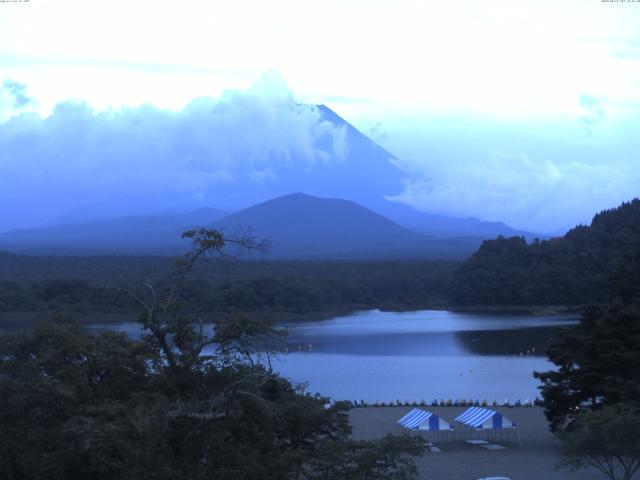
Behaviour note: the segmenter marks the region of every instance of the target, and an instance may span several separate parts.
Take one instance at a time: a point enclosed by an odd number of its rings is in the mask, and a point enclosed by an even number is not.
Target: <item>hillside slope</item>
[[[458,269],[451,286],[451,301],[457,305],[575,305],[605,301],[610,298],[612,285],[628,275],[629,265],[638,265],[640,254],[640,200],[636,199],[613,209],[596,214],[589,226],[579,226],[571,230],[563,237],[528,244],[522,237],[503,238],[483,242],[478,250]]]
[[[479,243],[480,239],[437,239],[415,233],[368,209],[351,201],[332,198],[321,198],[299,193],[283,196],[248,208],[216,222],[216,227],[230,234],[251,227],[256,237],[269,239],[271,243],[270,256],[278,258],[286,257],[329,258],[397,257],[462,258],[472,252]]]

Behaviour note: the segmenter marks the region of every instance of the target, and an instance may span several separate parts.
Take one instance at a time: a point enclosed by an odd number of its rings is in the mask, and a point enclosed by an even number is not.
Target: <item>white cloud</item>
[[[492,151],[485,154],[442,164],[422,165],[422,176],[414,175],[413,179],[407,182],[404,193],[392,199],[428,212],[463,217],[474,216],[485,220],[504,221],[512,226],[540,233],[558,234],[579,223],[587,223],[597,211],[615,206],[638,195],[637,187],[640,183],[640,170],[636,168],[636,160],[623,155],[617,158],[600,158],[598,162],[585,159],[562,157],[553,160],[542,155],[512,154],[499,151]],[[414,164],[414,173],[419,170]]]
[[[270,72],[249,89],[242,91],[227,91],[217,99],[199,97],[180,111],[163,110],[152,105],[97,111],[82,102],[66,102],[58,104],[50,116],[43,118],[33,114],[18,115],[0,126],[0,204],[15,206],[2,214],[0,229],[45,220],[62,210],[76,205],[106,203],[123,212],[134,202],[140,207],[166,208],[181,202],[187,203],[195,198],[219,206],[240,187],[251,193],[252,186],[275,180],[279,171],[313,169],[315,165],[342,161],[346,149],[343,129],[323,120],[321,112],[314,106],[300,104],[281,78]]]
[[[45,117],[61,99],[79,98],[87,104],[67,104],[46,120],[25,116],[0,128],[0,200],[33,201],[30,211],[44,215],[46,208],[60,208],[84,196],[95,201],[114,196],[128,198],[140,192],[155,193],[160,201],[169,189],[206,203],[215,189],[231,197],[238,194],[230,186],[243,181],[257,188],[276,182],[288,168],[307,171],[348,157],[346,131],[318,121],[317,110],[297,105],[308,100],[339,107],[340,113],[400,157],[395,164],[414,174],[402,199],[431,212],[503,220],[524,228],[555,232],[589,219],[593,212],[638,195],[640,72],[637,4],[576,0],[521,0],[426,2],[419,0],[329,0],[318,2],[240,0],[233,2],[156,2],[152,0],[99,2],[59,0],[34,2],[4,11],[0,19],[0,66],[7,76],[25,81],[39,102],[38,111]],[[274,76],[250,87],[260,73],[271,68],[283,74],[298,94],[297,98]],[[16,113],[12,97],[0,92],[0,121]],[[330,138],[318,149],[313,139]],[[192,101],[198,95],[219,97]]]
[[[140,0],[135,3],[115,1],[101,3],[61,0],[53,2],[32,2],[27,6],[6,10],[0,18],[0,65],[11,75],[27,79],[47,101],[77,95],[92,104],[131,105],[146,101],[159,105],[187,100],[176,92],[190,90],[190,96],[226,87],[241,88],[266,69],[281,71],[298,93],[329,102],[365,98],[391,109],[426,111],[432,108],[481,112],[499,116],[529,115],[543,113],[568,113],[581,92],[597,92],[613,102],[640,100],[637,84],[640,68],[637,59],[637,26],[640,22],[640,10],[636,6],[577,0],[555,0],[425,2],[418,0],[330,0],[315,2],[241,0],[233,2],[184,1],[179,3]],[[367,105],[351,105],[356,110]]]

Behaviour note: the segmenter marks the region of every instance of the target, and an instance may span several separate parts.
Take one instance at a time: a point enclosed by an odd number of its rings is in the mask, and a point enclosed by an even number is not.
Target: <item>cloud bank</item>
[[[389,154],[335,122],[340,119],[320,107],[300,104],[282,79],[275,74],[267,74],[247,90],[228,91],[218,98],[197,98],[180,111],[164,110],[151,105],[99,111],[81,102],[61,102],[47,118],[28,112],[35,104],[24,84],[6,80],[0,88],[0,121],[0,142],[0,230],[31,226],[48,221],[68,209],[84,210],[88,215],[121,215],[192,208],[205,205],[232,211],[281,194],[302,191],[315,195],[348,198],[374,209],[383,196],[429,213],[507,222],[511,226],[540,233],[559,234],[576,224],[588,222],[595,212],[640,195],[640,149],[639,110],[627,108],[622,118],[615,104],[599,94],[585,93],[575,98],[575,116],[551,121],[490,121],[459,112],[447,117],[436,114],[381,123],[372,118],[370,128],[362,129],[399,157],[389,162]]]
[[[527,154],[494,149],[496,145],[517,148],[511,141],[495,138],[480,140],[463,148],[448,144],[442,139],[447,156],[446,160],[438,157],[437,145],[432,145],[433,158],[426,160],[413,162],[411,179],[407,180],[403,194],[390,198],[425,211],[459,217],[473,216],[486,220],[503,221],[514,227],[544,234],[562,234],[568,229],[578,224],[588,223],[596,212],[615,206],[640,195],[640,164],[636,156],[639,147],[637,137],[628,136],[615,146],[594,144],[568,145],[564,143],[528,141],[520,138],[514,143],[528,150]]]
[[[150,105],[98,112],[82,102],[65,102],[57,105],[50,116],[43,118],[33,113],[21,113],[0,125],[0,204],[3,210],[0,216],[0,230],[35,224],[49,219],[62,211],[81,205],[109,205],[113,215],[199,204],[209,204],[220,208],[237,207],[239,200],[234,198],[240,185],[249,192],[256,186],[276,181],[281,173],[291,170],[312,172],[320,166],[343,161],[347,149],[343,129],[323,120],[320,110],[314,106],[298,104],[292,92],[278,75],[269,73],[263,76],[255,85],[244,91],[227,91],[219,98],[197,98],[181,111],[162,110]],[[19,110],[31,103],[24,85],[11,81],[4,81],[0,108]],[[250,195],[242,201],[251,202]]]

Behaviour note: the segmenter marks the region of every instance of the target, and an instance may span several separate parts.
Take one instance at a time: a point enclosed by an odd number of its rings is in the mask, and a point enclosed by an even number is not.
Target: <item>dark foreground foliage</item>
[[[90,336],[79,325],[57,322],[38,325],[31,333],[2,338],[0,370],[0,479],[176,479],[216,478],[221,479],[284,479],[413,478],[416,470],[411,457],[425,451],[421,439],[413,437],[393,437],[371,442],[350,441],[346,412],[349,406],[339,403],[325,409],[327,399],[306,394],[264,367],[249,364],[231,356],[179,364],[176,369],[163,365],[161,352],[149,341],[136,343],[121,334],[109,332]],[[232,340],[227,336],[227,344],[232,351]]]
[[[78,325],[64,320],[40,324],[24,334],[0,336],[0,478],[10,480],[55,479],[231,479],[235,480],[284,479],[414,479],[416,472],[413,457],[425,451],[424,441],[418,437],[387,437],[378,441],[352,441],[345,403],[328,404],[328,399],[309,395],[272,371],[268,362],[282,340],[282,332],[265,323],[236,316],[217,323],[212,336],[180,310],[179,289],[198,258],[208,252],[219,253],[227,240],[205,231],[192,233],[195,248],[178,265],[167,288],[157,289],[148,284],[146,294],[124,289],[141,307],[141,323],[147,335],[139,342],[114,332],[90,335]]]
[[[586,310],[577,326],[563,329],[553,340],[548,349],[549,358],[559,369],[535,374],[542,382],[541,390],[545,412],[553,430],[559,429],[579,416],[584,409],[625,402],[631,402],[640,405],[640,310],[636,305],[625,306],[618,304],[606,306],[592,306]]]
[[[588,410],[575,421],[570,429],[559,433],[563,446],[563,458],[561,466],[574,470],[589,466],[598,470],[610,480],[630,480],[640,468],[640,409],[624,404],[612,405],[593,410]]]

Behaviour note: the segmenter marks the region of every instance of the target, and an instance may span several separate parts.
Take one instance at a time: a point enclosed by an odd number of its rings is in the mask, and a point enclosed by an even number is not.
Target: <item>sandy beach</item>
[[[556,470],[555,466],[559,459],[559,445],[549,431],[542,409],[538,407],[521,407],[517,408],[493,407],[518,425],[522,448],[515,435],[494,436],[489,442],[508,448],[496,450],[490,450],[464,442],[464,431],[458,427],[455,432],[456,440],[450,435],[450,440],[445,440],[441,434],[439,439],[426,432],[412,431],[412,435],[420,435],[431,440],[442,451],[438,453],[428,452],[417,461],[421,479],[438,480],[473,480],[487,476],[506,476],[514,480],[601,480],[604,476],[594,469],[572,472],[564,470]],[[369,439],[381,437],[387,433],[399,434],[407,431],[399,426],[396,422],[414,407],[371,407],[355,408],[350,411],[350,419],[354,437],[358,439]],[[436,407],[426,406],[421,408],[435,413],[449,423],[466,408],[458,407]]]

